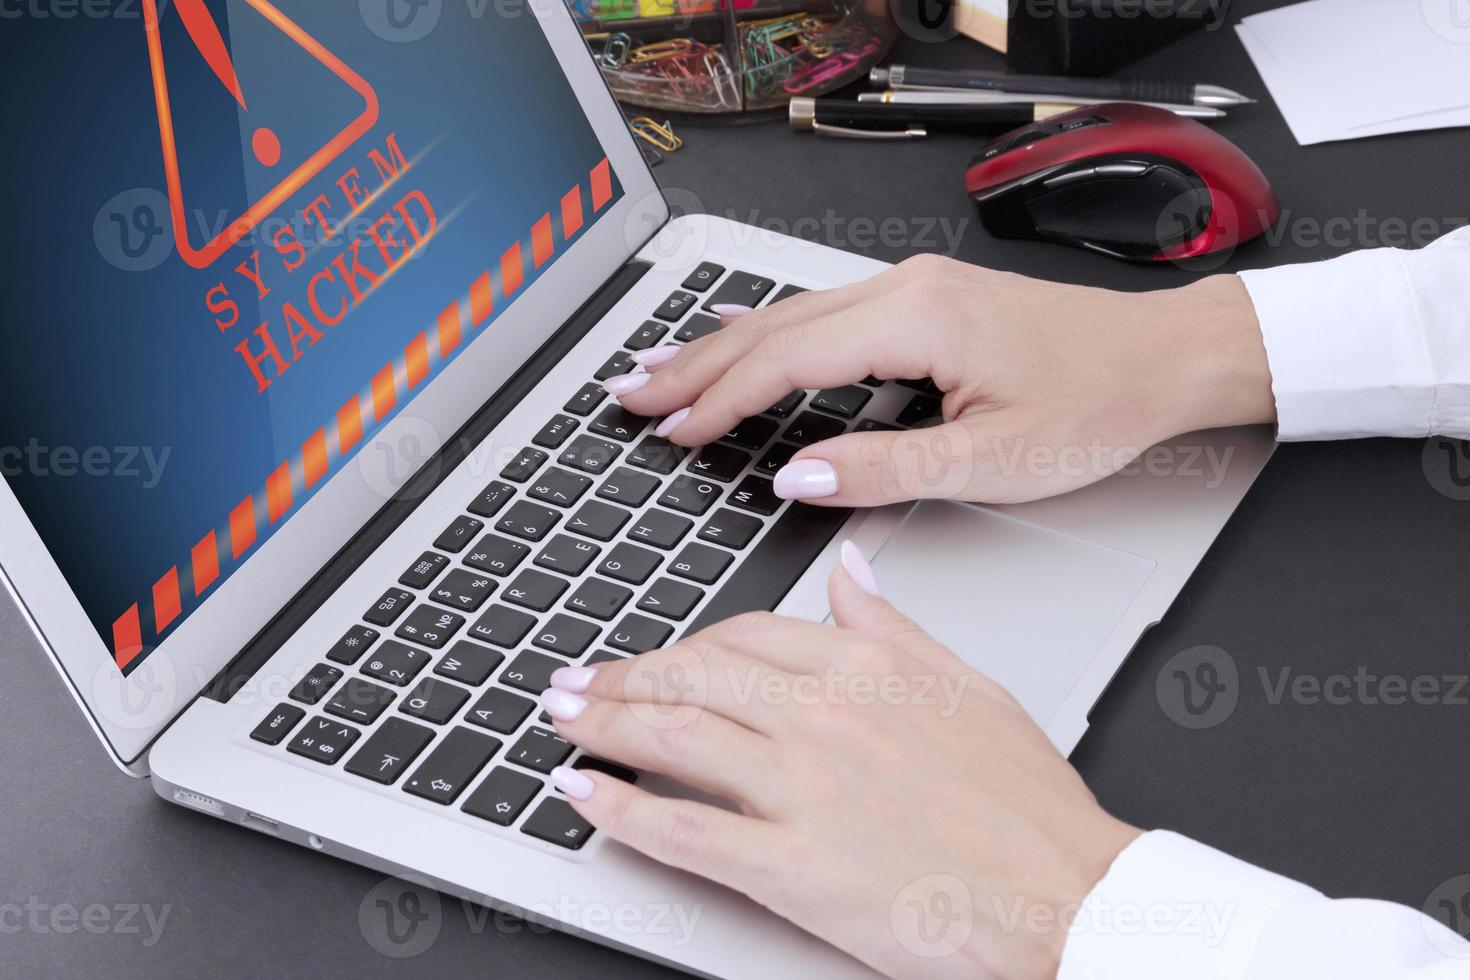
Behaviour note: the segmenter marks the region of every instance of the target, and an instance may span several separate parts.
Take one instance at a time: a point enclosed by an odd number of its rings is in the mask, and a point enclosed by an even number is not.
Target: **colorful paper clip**
[[[630,128],[635,135],[662,152],[673,152],[682,147],[684,141],[674,133],[671,124],[667,121],[661,124],[646,116],[638,116],[629,121]]]
[[[632,46],[632,39],[628,34],[619,32],[609,35],[599,58],[599,63],[604,67],[612,69],[619,69],[627,62]]]

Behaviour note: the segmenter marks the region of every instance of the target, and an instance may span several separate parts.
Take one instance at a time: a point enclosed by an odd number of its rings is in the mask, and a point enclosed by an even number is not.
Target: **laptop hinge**
[[[651,269],[650,263],[635,259],[620,267],[512,377],[446,443],[311,580],[282,608],[206,686],[200,695],[226,703],[275,652],[346,579],[481,442],[587,332]]]

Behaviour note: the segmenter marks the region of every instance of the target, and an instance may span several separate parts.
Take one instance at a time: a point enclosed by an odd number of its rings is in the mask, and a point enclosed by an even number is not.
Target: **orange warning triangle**
[[[362,97],[363,111],[273,188],[249,206],[243,215],[233,220],[215,238],[196,247],[190,240],[165,68],[157,0],[144,0],[144,16],[172,220],[178,252],[187,265],[204,269],[253,230],[376,124],[380,108],[375,91],[365,80],[266,0],[244,0],[248,5]],[[247,104],[229,52],[218,27],[203,0],[173,0],[188,36],[208,65],[243,109]],[[264,127],[257,129],[251,143],[257,158],[268,167],[279,161],[280,145],[271,130]]]

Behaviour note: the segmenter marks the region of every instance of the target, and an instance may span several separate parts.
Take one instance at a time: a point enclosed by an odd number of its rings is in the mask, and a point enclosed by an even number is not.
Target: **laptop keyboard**
[[[907,388],[891,421],[859,417],[884,383],[874,380],[820,392],[794,392],[712,444],[691,452],[650,434],[655,421],[626,412],[596,382],[632,370],[631,353],[664,343],[681,343],[720,329],[720,319],[694,310],[722,303],[776,302],[803,290],[704,262],[627,339],[539,430],[400,575],[250,733],[256,742],[326,766],[338,765],[355,778],[464,812],[480,821],[576,852],[594,833],[544,778],[565,762],[635,780],[633,771],[580,753],[557,733],[535,702],[558,666],[612,661],[666,645],[675,637],[743,612],[775,607],[852,514],[849,510],[788,504],[774,495],[772,477],[799,448],[849,430],[919,426],[940,414],[937,392],[929,381],[893,383]]]

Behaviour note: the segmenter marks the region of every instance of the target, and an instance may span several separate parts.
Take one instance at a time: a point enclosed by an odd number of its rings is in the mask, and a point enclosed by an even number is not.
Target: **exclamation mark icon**
[[[216,76],[245,111],[249,110],[230,54],[218,26],[203,0],[174,0],[181,19],[190,38]],[[279,138],[269,127],[258,127],[252,135],[251,144],[256,158],[263,166],[273,167],[280,161],[281,149]]]

